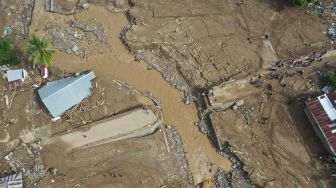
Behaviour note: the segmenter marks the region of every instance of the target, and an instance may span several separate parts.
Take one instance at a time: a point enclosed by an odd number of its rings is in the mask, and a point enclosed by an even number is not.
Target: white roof
[[[330,120],[333,121],[336,119],[336,110],[332,102],[331,102],[326,94],[323,95],[318,97],[318,99],[323,108],[327,114]]]
[[[25,78],[27,74],[25,70],[23,69],[18,69],[14,70],[8,70],[6,73],[7,77],[7,81],[10,82],[18,80],[25,79]]]

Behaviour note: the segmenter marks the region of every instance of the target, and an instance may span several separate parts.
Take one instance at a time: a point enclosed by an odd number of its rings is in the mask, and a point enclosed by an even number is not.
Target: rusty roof
[[[319,127],[321,131],[322,129],[323,134],[327,140],[334,151],[335,153],[336,149],[336,133],[332,133],[336,131],[336,125],[334,126],[329,126],[336,122],[336,120],[331,120],[328,115],[327,111],[323,107],[320,100],[319,101],[319,97],[317,97],[306,102],[307,107],[311,113]],[[331,92],[325,95],[329,100],[334,107],[336,106],[335,102],[336,98],[336,92]]]

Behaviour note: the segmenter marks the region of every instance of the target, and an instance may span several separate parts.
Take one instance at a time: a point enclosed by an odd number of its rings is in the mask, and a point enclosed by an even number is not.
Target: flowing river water
[[[149,70],[144,62],[137,62],[120,40],[119,35],[122,29],[127,23],[127,19],[125,15],[120,13],[111,13],[101,6],[96,6],[90,5],[89,9],[75,15],[66,16],[44,11],[44,1],[40,0],[36,0],[30,32],[35,32],[38,34],[43,34],[43,27],[51,23],[63,26],[71,19],[85,20],[91,18],[96,18],[98,22],[102,23],[108,39],[109,52],[101,54],[88,53],[87,58],[81,58],[58,51],[54,60],[54,65],[69,72],[77,72],[83,70],[93,70],[98,77],[111,77],[125,82],[140,91],[149,91],[160,100],[162,111],[162,116],[165,123],[176,128],[181,136],[188,163],[195,182],[198,183],[211,178],[219,167],[225,170],[229,170],[231,166],[230,161],[217,154],[216,150],[205,134],[201,133],[195,124],[198,120],[196,106],[194,105],[185,105],[182,101],[183,93],[168,84],[158,72],[154,70]]]

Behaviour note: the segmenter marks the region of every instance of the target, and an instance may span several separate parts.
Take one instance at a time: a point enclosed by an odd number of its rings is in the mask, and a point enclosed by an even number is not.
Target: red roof
[[[335,152],[336,150],[336,133],[334,134],[332,133],[332,129],[328,126],[331,124],[335,122],[335,120],[333,121],[331,121],[322,105],[318,99],[317,97],[306,102],[307,107],[311,113],[315,120],[318,125],[323,132],[326,138],[329,142],[329,143]],[[336,105],[334,101],[336,100],[336,92],[331,92],[327,94],[327,96],[332,104],[335,106]]]

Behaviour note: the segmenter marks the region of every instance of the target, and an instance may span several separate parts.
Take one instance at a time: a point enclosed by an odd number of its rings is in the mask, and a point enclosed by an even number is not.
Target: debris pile
[[[229,145],[225,145],[221,147],[225,149],[223,151],[219,151],[219,154],[223,156],[223,157],[227,157],[232,163],[232,171],[228,172],[226,172],[221,169],[218,170],[215,177],[216,183],[215,181],[216,185],[217,188],[232,187],[240,187],[253,188],[260,187],[253,183],[249,177],[249,175],[244,169],[244,165],[234,153],[230,151]]]
[[[39,142],[35,142],[35,143],[28,144],[24,143],[21,143],[12,151],[3,157],[7,162],[10,166],[12,171],[18,172],[22,172],[24,177],[26,177],[31,181],[29,182],[34,182],[38,181],[42,178],[47,176],[49,173],[48,171],[43,165],[41,154],[42,147],[40,146]]]
[[[336,40],[336,28],[330,28],[326,31],[328,32],[326,33],[333,41]]]
[[[0,17],[6,17],[7,22],[3,23],[0,23],[1,24],[5,24],[4,28],[0,28],[0,36],[10,36],[14,38],[12,39],[18,40],[26,38],[28,34],[28,27],[31,23],[32,13],[34,5],[34,0],[29,0],[23,1],[20,3],[13,3],[13,1],[7,0],[3,0],[1,1],[0,2]]]
[[[283,61],[281,60],[275,63],[275,67],[278,68],[288,68],[303,67],[307,67],[311,66],[312,63],[316,61],[320,61],[322,60],[322,56],[326,54],[329,51],[327,50],[321,50],[323,51],[309,53],[299,57]]]
[[[65,51],[70,54],[71,53],[78,55],[81,57],[84,57],[84,53],[83,49],[80,48],[75,40],[70,40],[64,33],[60,31],[58,27],[54,27],[52,32],[53,38],[53,46],[58,49],[64,51]]]
[[[89,48],[98,44],[103,45],[107,45],[107,40],[104,29],[101,24],[97,22],[96,18],[91,18],[86,21],[73,20],[69,21],[64,30],[61,30],[59,26],[53,24],[52,28],[53,46],[56,48],[66,52],[70,54],[74,54],[84,58],[87,56],[87,52]],[[96,37],[94,38],[92,37],[92,33]],[[98,49],[101,51],[101,48]]]
[[[334,43],[336,39],[336,29],[335,25],[336,23],[336,16],[335,18],[336,12],[336,4],[333,3],[327,4],[323,2],[317,1],[314,3],[308,3],[309,10],[306,12],[316,14],[321,18],[321,23],[326,25],[329,27],[325,33],[332,41],[332,43]]]
[[[179,165],[178,165],[182,170],[180,171],[184,172],[184,177],[179,179],[188,180],[185,182],[183,187],[193,187],[193,181],[192,176],[189,170],[188,164],[186,159],[182,144],[182,140],[179,134],[176,129],[169,126],[167,126],[162,129],[167,137],[168,144],[169,148],[169,151],[173,153],[175,155],[177,155]]]
[[[329,157],[322,157],[321,155],[320,160],[325,168],[327,169],[331,176],[332,176],[336,177],[336,158],[331,156]]]
[[[85,22],[77,20],[74,20],[69,23],[69,25],[73,28],[79,29],[85,32],[90,32],[94,34],[101,43],[107,43],[107,39],[105,35],[104,34],[104,29],[102,25],[103,24],[98,23],[96,19],[95,18],[91,18]],[[76,38],[78,38],[79,37],[73,36]]]

